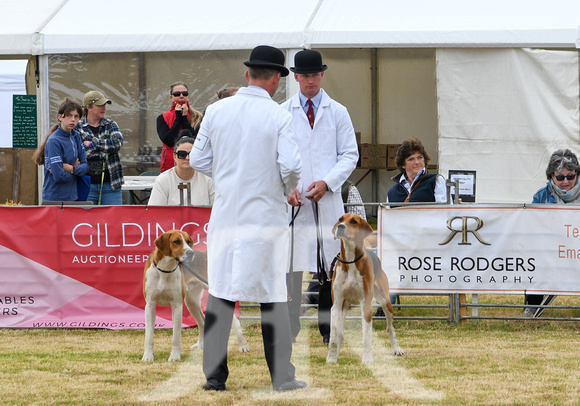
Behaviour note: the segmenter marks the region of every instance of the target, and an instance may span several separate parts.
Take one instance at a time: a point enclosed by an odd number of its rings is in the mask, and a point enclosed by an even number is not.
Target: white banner
[[[497,206],[487,205],[456,205],[452,206],[409,206],[390,209],[381,207],[379,222],[379,254],[393,294],[416,293],[430,294],[471,293],[522,294],[522,293],[575,295],[580,294],[580,208],[571,208],[554,205]]]

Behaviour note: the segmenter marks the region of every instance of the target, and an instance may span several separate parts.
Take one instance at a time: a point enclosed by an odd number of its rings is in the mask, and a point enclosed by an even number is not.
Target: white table
[[[146,198],[140,198],[135,192],[139,191],[143,191],[150,192],[152,190],[155,180],[158,176],[124,176],[124,182],[125,182],[122,186],[122,190],[126,190],[130,192],[131,196],[132,204],[146,204],[149,198],[149,194],[148,192]]]

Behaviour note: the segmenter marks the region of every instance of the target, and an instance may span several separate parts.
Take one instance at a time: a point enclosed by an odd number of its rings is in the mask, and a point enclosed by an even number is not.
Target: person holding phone
[[[174,167],[173,148],[179,138],[179,134],[182,129],[186,129],[190,131],[195,140],[202,118],[202,114],[189,105],[189,91],[187,85],[183,82],[177,81],[170,86],[170,96],[171,106],[170,110],[158,116],[157,121],[157,129],[158,135],[163,145],[160,162],[160,173]]]

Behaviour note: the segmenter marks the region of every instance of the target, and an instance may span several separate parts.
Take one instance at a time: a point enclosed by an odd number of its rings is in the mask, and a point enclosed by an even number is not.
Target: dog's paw
[[[176,353],[172,352],[169,357],[168,362],[176,362],[181,361],[180,353]]]
[[[154,360],[154,356],[153,352],[145,352],[145,353],[142,358],[142,361],[145,362],[153,362]]]
[[[327,356],[326,363],[337,363],[337,357],[332,356],[328,355],[330,356]]]
[[[393,347],[392,350],[393,355],[398,356],[403,356],[404,354],[404,352],[401,347],[397,346],[395,347]]]
[[[244,343],[240,343],[239,346],[239,352],[244,353],[250,352],[250,348],[248,343],[246,342]]]
[[[190,347],[190,349],[198,349],[202,351],[203,351],[203,343],[202,343],[199,342],[195,344]]]
[[[364,364],[373,364],[373,356],[371,355],[363,355],[362,362]]]

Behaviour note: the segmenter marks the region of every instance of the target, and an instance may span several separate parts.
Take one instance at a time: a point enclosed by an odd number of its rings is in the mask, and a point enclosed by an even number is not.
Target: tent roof
[[[39,32],[58,10],[63,2],[63,0],[28,0],[24,2],[17,0],[5,0],[0,2],[0,54],[28,55],[32,55],[34,33]]]
[[[323,2],[312,23],[312,43],[321,48],[340,47],[451,47],[575,47],[580,22],[580,0],[484,0],[476,1],[454,0],[413,0],[409,1],[391,0],[333,0]]]
[[[164,0],[101,0],[92,6],[81,0],[5,0],[0,3],[0,54],[30,55],[43,54],[121,52],[161,52],[170,51],[248,49],[263,43],[283,48],[366,47],[570,47],[579,46],[580,4],[579,0],[483,0],[476,2],[461,0],[358,0],[295,0],[291,2],[276,0],[198,0],[169,4]]]

